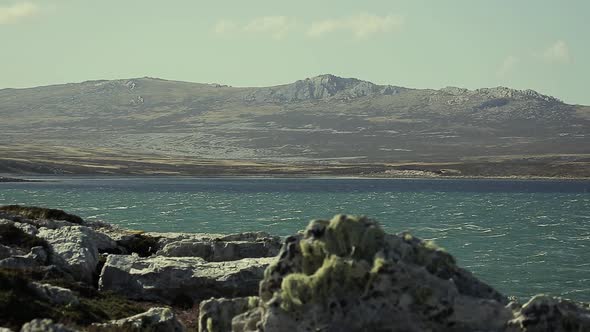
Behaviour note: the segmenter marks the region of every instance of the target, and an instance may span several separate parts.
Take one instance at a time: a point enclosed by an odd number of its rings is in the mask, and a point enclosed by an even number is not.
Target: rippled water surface
[[[590,302],[590,181],[427,180],[373,179],[226,179],[174,178],[53,178],[51,182],[28,183],[0,183],[0,204],[25,204],[61,208],[89,219],[98,219],[131,228],[152,231],[177,231],[226,233],[259,230],[286,236],[304,228],[309,220],[315,218],[329,218],[336,213],[362,214],[377,219],[388,232],[410,231],[420,237],[434,240],[454,255],[459,263],[506,294],[525,297],[542,292]]]

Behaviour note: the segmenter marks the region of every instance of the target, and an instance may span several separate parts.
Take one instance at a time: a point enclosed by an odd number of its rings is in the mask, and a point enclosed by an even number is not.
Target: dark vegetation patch
[[[145,311],[143,307],[138,303],[123,298],[116,294],[108,292],[100,294],[96,291],[81,291],[84,286],[74,287],[66,287],[75,291],[80,297],[80,303],[76,305],[54,305],[38,297],[29,285],[31,280],[27,274],[18,270],[0,269],[0,325],[18,330],[22,324],[36,318],[49,318],[61,323],[72,326],[86,326],[95,322],[104,322],[109,320],[125,318]],[[56,284],[45,279],[46,283]]]
[[[13,225],[9,224],[0,224],[0,242],[1,244],[13,247],[17,247],[26,251],[30,250],[32,247],[39,246],[49,249],[48,243],[44,240],[33,235],[27,233]]]
[[[159,237],[154,237],[142,234],[136,234],[132,236],[118,241],[117,240],[117,244],[125,248],[128,252],[128,254],[135,253],[142,257],[148,257],[154,254],[158,251],[159,247],[159,242],[158,244]]]
[[[488,100],[480,104],[476,109],[482,110],[484,109],[496,107],[501,107],[507,105],[510,101],[509,99],[505,98],[498,98],[494,99]]]
[[[18,215],[30,219],[44,219],[63,220],[78,224],[82,224],[83,220],[81,217],[67,213],[63,210],[24,206],[16,205],[9,205],[0,207],[0,211],[2,211],[13,214]]]

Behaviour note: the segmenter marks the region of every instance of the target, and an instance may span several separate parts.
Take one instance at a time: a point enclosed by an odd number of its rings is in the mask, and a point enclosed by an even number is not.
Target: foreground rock
[[[91,283],[99,260],[99,250],[103,251],[117,248],[117,243],[105,235],[97,232],[88,227],[82,226],[66,226],[56,229],[43,228],[39,229],[38,237],[42,238],[50,245],[53,255],[52,259],[54,263],[66,270],[71,272],[75,279]]]
[[[590,331],[590,304],[584,305],[570,301],[542,295],[539,295],[534,297],[528,302],[521,307],[516,307],[514,313],[514,318],[509,321],[507,331],[512,332],[522,331],[531,332],[538,332],[553,331],[557,332],[576,331]]]
[[[198,325],[199,331],[213,332],[218,331],[230,331],[232,327],[231,325],[233,317],[243,313],[251,309],[258,307],[259,303],[259,297],[242,297],[240,298],[234,298],[230,299],[222,298],[217,299],[213,298],[201,302],[199,306],[199,320]]]
[[[61,324],[56,324],[50,319],[35,319],[28,323],[24,324],[20,331],[23,332],[77,332],[77,330],[71,329]]]
[[[148,331],[153,332],[184,332],[186,329],[182,323],[180,323],[171,309],[167,308],[156,307],[150,309],[146,312],[131,317],[100,324],[94,324],[90,327],[90,331],[97,332],[110,332],[115,331],[138,332]]]
[[[386,235],[378,225],[368,219],[339,216],[330,221],[314,221],[309,225],[304,234],[287,238],[277,262],[267,269],[260,287],[260,305],[232,318],[232,331],[466,331],[590,331],[590,308],[550,298],[535,299],[522,307],[514,303],[509,304],[505,297],[457,266],[452,256],[431,243],[414,238],[408,234]],[[215,316],[210,323],[215,326]]]
[[[203,259],[198,257],[165,257],[155,256],[146,258],[133,255],[109,255],[102,270],[99,285],[100,291],[113,291],[133,299],[156,301],[169,304],[190,304],[194,301],[212,297],[224,297],[255,295],[258,291],[258,285],[263,276],[265,269],[275,258],[248,258],[236,261],[218,262],[207,262]]]

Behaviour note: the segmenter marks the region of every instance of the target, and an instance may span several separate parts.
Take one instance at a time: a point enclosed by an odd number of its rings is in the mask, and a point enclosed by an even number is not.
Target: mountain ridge
[[[532,89],[519,89],[503,86],[487,87],[474,89],[452,86],[447,86],[439,89],[431,88],[412,88],[389,84],[377,84],[369,81],[351,77],[343,77],[332,74],[320,74],[292,82],[270,86],[234,86],[222,83],[208,83],[169,79],[147,76],[131,78],[105,79],[88,80],[80,82],[72,82],[20,88],[2,88],[0,91],[11,90],[28,90],[64,86],[72,86],[88,84],[115,83],[123,83],[146,80],[174,83],[241,89],[264,89],[281,88],[307,84],[311,83],[313,85],[322,87],[328,91],[329,97],[333,97],[333,88],[345,87],[352,88],[359,85],[364,85],[370,88],[374,88],[410,90],[437,91],[455,95],[466,94],[487,93],[505,96],[529,96],[550,101],[564,102],[555,96],[544,94]],[[385,94],[394,94],[386,89]]]
[[[204,160],[247,160],[288,163],[340,163],[460,162],[477,158],[512,155],[516,158],[531,156],[590,155],[590,107],[566,104],[558,99],[530,90],[520,90],[501,87],[470,90],[452,87],[440,89],[418,89],[376,84],[354,78],[346,78],[325,74],[286,84],[268,87],[233,87],[216,83],[196,83],[149,78],[90,81],[25,89],[0,89],[0,144],[7,146],[22,146],[21,150],[39,156],[37,146],[44,152],[58,146],[60,151],[108,151],[122,160],[131,152],[149,156]]]

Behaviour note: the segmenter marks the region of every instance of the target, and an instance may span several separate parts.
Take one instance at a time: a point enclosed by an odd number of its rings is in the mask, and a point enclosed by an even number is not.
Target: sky
[[[327,73],[345,77],[353,77],[378,83],[417,88],[465,87],[470,89],[499,86],[534,90],[557,97],[569,103],[590,105],[590,0],[406,0],[365,0],[361,1],[305,0],[290,1],[276,0],[168,0],[0,0],[0,88],[28,87],[100,79],[132,78],[145,76],[204,83],[220,83],[235,86],[266,86],[289,83],[301,79]]]

